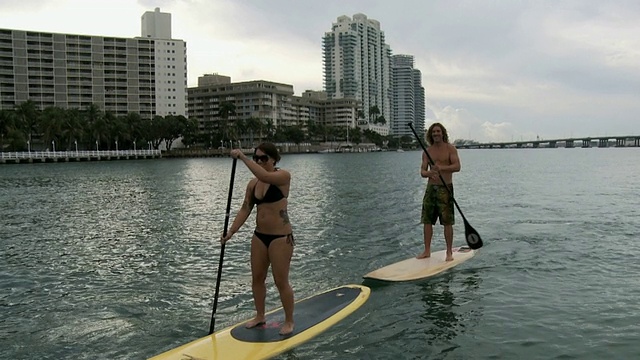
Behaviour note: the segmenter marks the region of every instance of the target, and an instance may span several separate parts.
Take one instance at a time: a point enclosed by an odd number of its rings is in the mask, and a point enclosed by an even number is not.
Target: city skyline
[[[393,54],[413,54],[426,94],[426,124],[439,120],[447,127],[453,139],[462,138],[483,141],[506,141],[523,139],[636,134],[640,131],[638,96],[640,88],[640,28],[635,19],[640,15],[640,5],[630,1],[619,1],[611,4],[591,1],[496,3],[492,2],[442,1],[431,2],[405,1],[398,3],[355,1],[345,3],[332,0],[320,3],[276,0],[267,3],[247,1],[126,1],[122,0],[85,2],[76,0],[51,1],[45,0],[26,1],[0,0],[0,27],[23,30],[124,37],[140,37],[140,16],[158,7],[172,15],[173,37],[187,42],[188,86],[195,86],[198,77],[206,73],[217,73],[231,77],[232,81],[266,80],[292,84],[297,96],[306,90],[323,90],[322,57],[322,38],[338,16],[361,13],[379,22]]]

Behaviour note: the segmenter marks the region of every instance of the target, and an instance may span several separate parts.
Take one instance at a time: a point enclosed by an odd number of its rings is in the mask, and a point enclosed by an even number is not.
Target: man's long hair
[[[440,123],[436,122],[431,125],[428,129],[426,135],[426,139],[428,144],[431,145],[434,143],[432,132],[434,128],[436,126],[441,128],[443,135],[443,140],[444,144],[449,142],[448,133],[445,127]]]

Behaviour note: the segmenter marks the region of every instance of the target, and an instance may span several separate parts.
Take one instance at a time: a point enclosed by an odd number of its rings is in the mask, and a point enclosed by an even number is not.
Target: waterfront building
[[[301,97],[293,96],[293,105],[302,109],[300,113],[309,112],[309,121],[319,125],[343,128],[353,128],[357,126],[358,114],[362,107],[361,102],[352,97],[332,99],[328,97],[327,93],[323,91],[314,91],[308,90],[303,93]]]
[[[317,91],[305,91],[302,96],[294,96],[294,90],[292,85],[262,80],[257,80],[238,82],[232,82],[230,77],[217,74],[207,74],[198,78],[198,86],[187,88],[188,96],[188,115],[190,119],[197,119],[199,126],[199,131],[203,134],[212,130],[219,130],[222,118],[220,114],[223,102],[233,104],[235,114],[230,114],[226,120],[230,126],[238,120],[258,119],[263,125],[271,124],[273,131],[282,126],[297,126],[307,133],[309,123],[339,127],[352,127],[356,125],[358,112],[361,107],[361,102],[353,98],[335,99],[329,99],[325,92]],[[259,141],[267,135],[264,131],[262,134],[237,134],[240,141]]]
[[[412,122],[415,128],[420,130],[425,128],[425,91],[422,85],[421,74],[420,70],[414,68],[414,57],[410,55],[391,55],[392,81],[392,120],[390,124],[391,135],[399,137],[408,136],[413,138],[413,134],[407,123]]]
[[[183,40],[171,39],[171,14],[161,12],[158,7],[152,12],[146,12],[142,17],[142,37],[126,38],[105,36],[52,33],[26,30],[0,29],[0,109],[11,109],[28,100],[32,100],[39,109],[55,106],[62,108],[85,108],[93,104],[117,116],[123,116],[131,112],[138,113],[144,118],[151,118],[155,115],[186,115],[186,93],[187,67],[186,44]]]
[[[359,122],[359,126],[364,129],[370,129],[384,135],[389,135],[389,126],[392,122],[391,95],[391,72],[390,63],[391,49],[385,42],[385,36],[378,21],[368,18],[363,14],[355,14],[352,18],[345,16],[338,17],[337,22],[333,23],[331,31],[324,33],[323,42],[324,88],[330,99],[335,99],[352,97],[362,102],[362,110],[366,119]],[[379,111],[378,116],[384,116],[387,124],[375,124],[370,115],[370,110],[375,106]]]
[[[236,115],[230,115],[227,119],[231,125],[238,119],[246,120],[252,118],[260,120],[265,124],[270,123],[274,129],[280,126],[287,126],[300,125],[296,114],[291,105],[291,98],[294,93],[292,85],[262,80],[257,80],[232,83],[230,77],[216,74],[207,74],[198,78],[198,86],[187,88],[188,118],[197,120],[199,124],[199,129],[201,133],[220,128],[220,115],[221,105],[226,102],[232,104]]]

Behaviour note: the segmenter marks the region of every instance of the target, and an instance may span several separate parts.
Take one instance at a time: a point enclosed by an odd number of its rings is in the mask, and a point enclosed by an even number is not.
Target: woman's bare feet
[[[280,335],[285,336],[290,335],[293,333],[294,327],[294,323],[292,322],[285,322],[281,328],[279,332]]]
[[[259,318],[257,317],[252,320],[246,323],[245,328],[249,329],[257,327],[265,324],[264,318]]]
[[[429,258],[431,254],[430,255],[430,251],[426,251],[422,253],[415,257],[418,259]]]
[[[445,261],[453,261],[454,259],[452,253],[448,253],[447,252]]]

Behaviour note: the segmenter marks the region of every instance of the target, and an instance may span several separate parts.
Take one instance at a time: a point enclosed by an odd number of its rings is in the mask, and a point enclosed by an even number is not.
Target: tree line
[[[66,109],[58,107],[50,107],[40,110],[33,101],[29,100],[18,105],[13,109],[0,109],[0,149],[10,151],[43,150],[48,149],[60,151],[85,150],[140,149],[148,147],[158,149],[163,141],[169,150],[177,138],[193,135],[197,132],[197,124],[181,115],[156,116],[151,119],[145,119],[133,112],[119,117],[110,112],[101,111],[98,106],[93,104],[84,109]]]
[[[397,138],[390,136],[383,136],[368,129],[328,126],[311,122],[305,126],[275,126],[272,120],[252,118],[244,119],[236,119],[235,106],[229,102],[221,102],[216,121],[205,122],[201,127],[197,120],[180,115],[155,116],[151,119],[146,119],[133,112],[123,116],[116,116],[110,112],[102,111],[95,103],[83,109],[66,109],[58,107],[50,107],[40,110],[33,101],[29,100],[11,109],[0,109],[0,151],[55,150],[60,151],[89,150],[139,149],[148,148],[159,149],[162,143],[170,151],[175,141],[180,138],[184,145],[191,148],[250,147],[261,141],[302,143],[312,142],[348,141],[357,145],[364,142],[373,143],[380,147],[400,147],[402,143],[411,143],[411,138]],[[374,109],[370,112],[375,123],[385,123],[384,119]]]

